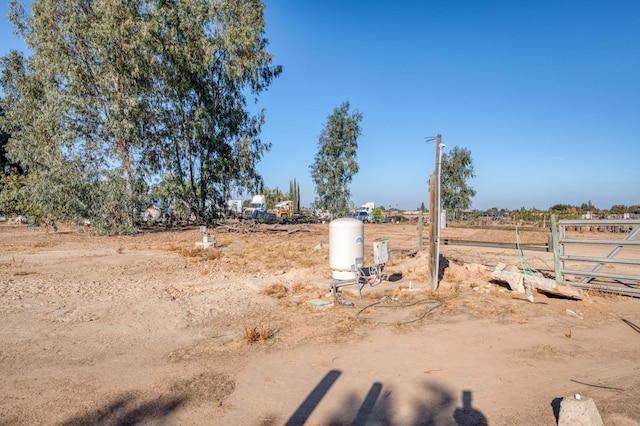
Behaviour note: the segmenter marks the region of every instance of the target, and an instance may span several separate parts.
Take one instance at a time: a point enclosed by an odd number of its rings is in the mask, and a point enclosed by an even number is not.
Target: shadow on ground
[[[166,418],[178,409],[189,406],[210,405],[222,406],[225,400],[235,390],[235,381],[224,373],[206,372],[190,378],[175,381],[167,388],[160,388],[158,396],[150,395],[140,392],[124,392],[112,398],[101,407],[80,413],[60,424],[65,426],[88,425],[116,425],[121,426],[141,424],[171,423]]]
[[[394,419],[394,397],[393,389],[384,387],[381,382],[374,382],[362,402],[354,393],[348,397],[343,405],[344,409],[331,415],[328,424],[340,424],[363,425],[369,424],[386,425],[399,424],[440,425],[478,426],[487,425],[488,421],[482,412],[472,407],[472,391],[466,390],[462,391],[461,405],[456,407],[457,401],[452,392],[444,387],[439,385],[427,382],[423,382],[424,398],[414,403],[413,408],[414,418],[409,421],[405,419]],[[309,394],[285,424],[289,426],[302,425],[307,422],[315,409],[330,390],[341,374],[340,370],[330,370],[318,384]]]
[[[133,425],[145,422],[161,420],[170,414],[185,402],[187,398],[186,396],[163,396],[150,400],[141,400],[137,395],[130,393],[124,393],[115,398],[106,405],[88,413],[81,414],[62,423],[65,426],[76,426],[94,424],[126,426],[124,425]]]

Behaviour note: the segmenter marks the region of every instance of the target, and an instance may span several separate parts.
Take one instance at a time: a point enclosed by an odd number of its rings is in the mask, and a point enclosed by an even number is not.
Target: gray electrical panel
[[[384,264],[390,261],[392,257],[388,240],[382,240],[380,239],[373,242],[374,259],[374,263],[377,265]]]

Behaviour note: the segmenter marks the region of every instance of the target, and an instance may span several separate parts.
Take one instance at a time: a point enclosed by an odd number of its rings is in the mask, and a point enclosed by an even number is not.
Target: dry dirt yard
[[[23,226],[0,225],[0,425],[126,425],[139,424],[190,425],[372,424],[379,425],[555,425],[560,398],[577,393],[593,398],[606,425],[638,425],[640,421],[640,299],[586,292],[581,302],[537,294],[533,303],[490,279],[489,272],[498,263],[519,264],[517,250],[443,245],[442,251],[449,264],[439,290],[430,290],[424,253],[417,253],[417,224],[365,224],[365,264],[372,264],[372,241],[377,238],[388,239],[394,259],[384,269],[394,279],[375,286],[365,286],[360,300],[353,286],[344,288],[344,299],[354,306],[318,304],[332,301],[324,284],[332,280],[328,257],[329,224],[264,227],[245,233],[216,231],[217,249],[197,250],[194,242],[202,240],[197,228],[149,230],[134,236],[95,236],[71,227],[55,233]],[[515,242],[514,231],[447,228],[441,237]],[[551,253],[524,252],[530,267],[550,274],[553,268]],[[547,241],[544,231],[522,234],[522,243]]]

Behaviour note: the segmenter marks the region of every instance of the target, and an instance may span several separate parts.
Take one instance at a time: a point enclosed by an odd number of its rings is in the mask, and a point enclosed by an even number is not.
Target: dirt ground
[[[355,286],[344,287],[343,298],[353,306],[330,304],[329,224],[268,226],[241,233],[218,227],[216,249],[200,250],[195,243],[202,240],[197,227],[175,230],[151,229],[134,236],[97,236],[71,227],[57,232],[0,224],[0,424],[124,425],[139,424],[187,425],[356,424],[395,425],[555,425],[560,398],[578,393],[594,400],[606,425],[640,425],[640,299],[586,292],[581,302],[536,293],[534,304],[490,279],[489,272],[499,263],[521,265],[517,250],[461,246],[442,246],[447,266],[440,288],[432,292],[424,252],[418,252],[417,224],[365,224],[365,264],[372,264],[372,242],[377,238],[389,239],[393,260],[384,268],[391,280],[363,288],[359,299]],[[513,230],[446,228],[441,237],[516,242]],[[524,259],[532,269],[552,274],[552,254],[526,250]],[[546,232],[521,232],[522,243],[547,241]]]

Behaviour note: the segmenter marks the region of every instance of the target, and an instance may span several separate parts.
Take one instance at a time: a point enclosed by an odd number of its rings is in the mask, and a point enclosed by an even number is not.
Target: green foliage
[[[598,210],[592,203],[590,199],[587,203],[582,203],[580,209],[585,212],[588,211],[593,211],[591,212]]]
[[[312,179],[315,185],[318,198],[314,201],[316,207],[329,212],[335,217],[345,217],[349,211],[349,201],[351,197],[349,185],[359,169],[357,162],[357,140],[361,133],[360,123],[363,117],[361,113],[357,112],[349,113],[349,102],[344,102],[330,115],[319,138],[318,149],[314,159],[314,163],[310,166]]]
[[[380,223],[383,221],[384,217],[384,212],[383,208],[379,207],[375,207],[373,211],[373,218],[375,223]]]
[[[282,201],[286,201],[286,195],[278,188],[272,189],[264,187],[262,193],[265,197],[266,209],[274,209],[275,205]]]
[[[2,124],[4,116],[4,112],[0,107],[0,177],[5,176],[8,172],[9,162],[6,156],[6,151],[5,147],[9,139],[9,134],[4,131],[2,127]],[[0,185],[0,190],[2,188]]]
[[[15,51],[0,59],[1,83],[5,96],[0,105],[7,115],[2,119],[2,129],[11,136],[5,147],[7,159],[23,168],[30,175],[23,186],[10,188],[22,194],[6,195],[5,199],[22,200],[30,205],[13,204],[35,215],[47,215],[57,219],[68,219],[87,213],[93,223],[103,223],[112,230],[128,232],[133,230],[141,208],[148,198],[146,181],[152,176],[164,175],[171,193],[167,195],[201,220],[212,222],[225,204],[232,187],[255,189],[262,183],[255,166],[269,145],[260,141],[259,134],[264,118],[262,112],[255,117],[247,112],[246,94],[258,96],[281,71],[281,67],[271,65],[272,57],[265,50],[263,3],[257,0],[184,0],[179,2],[159,0],[33,0],[33,16],[28,16],[18,2],[12,0],[10,19],[33,53],[27,58]],[[48,178],[56,185],[47,185]]]
[[[299,184],[297,184],[295,177],[294,180],[290,181],[289,198],[293,203],[293,207],[295,213],[300,211],[300,191]]]
[[[156,85],[151,103],[158,114],[160,132],[156,151],[157,161],[181,184],[176,197],[189,206],[196,217],[210,222],[215,220],[215,215],[225,203],[233,187],[248,188],[250,192],[258,193],[263,181],[256,171],[256,164],[271,145],[261,142],[259,135],[264,118],[262,113],[252,117],[246,110],[246,94],[250,92],[255,95],[266,89],[272,80],[280,74],[281,67],[271,65],[272,57],[265,50],[267,41],[264,35],[263,2],[255,0],[250,1],[232,0],[214,1],[186,0],[179,2],[158,2],[151,15],[150,32],[159,57],[153,62],[154,73],[161,83]]]
[[[448,212],[452,212],[454,218],[460,217],[461,211],[470,208],[471,204],[471,200],[476,194],[475,190],[467,184],[468,179],[473,178],[474,174],[473,162],[471,156],[471,151],[465,148],[454,147],[450,152],[443,152],[441,166],[441,196],[442,206]]]

